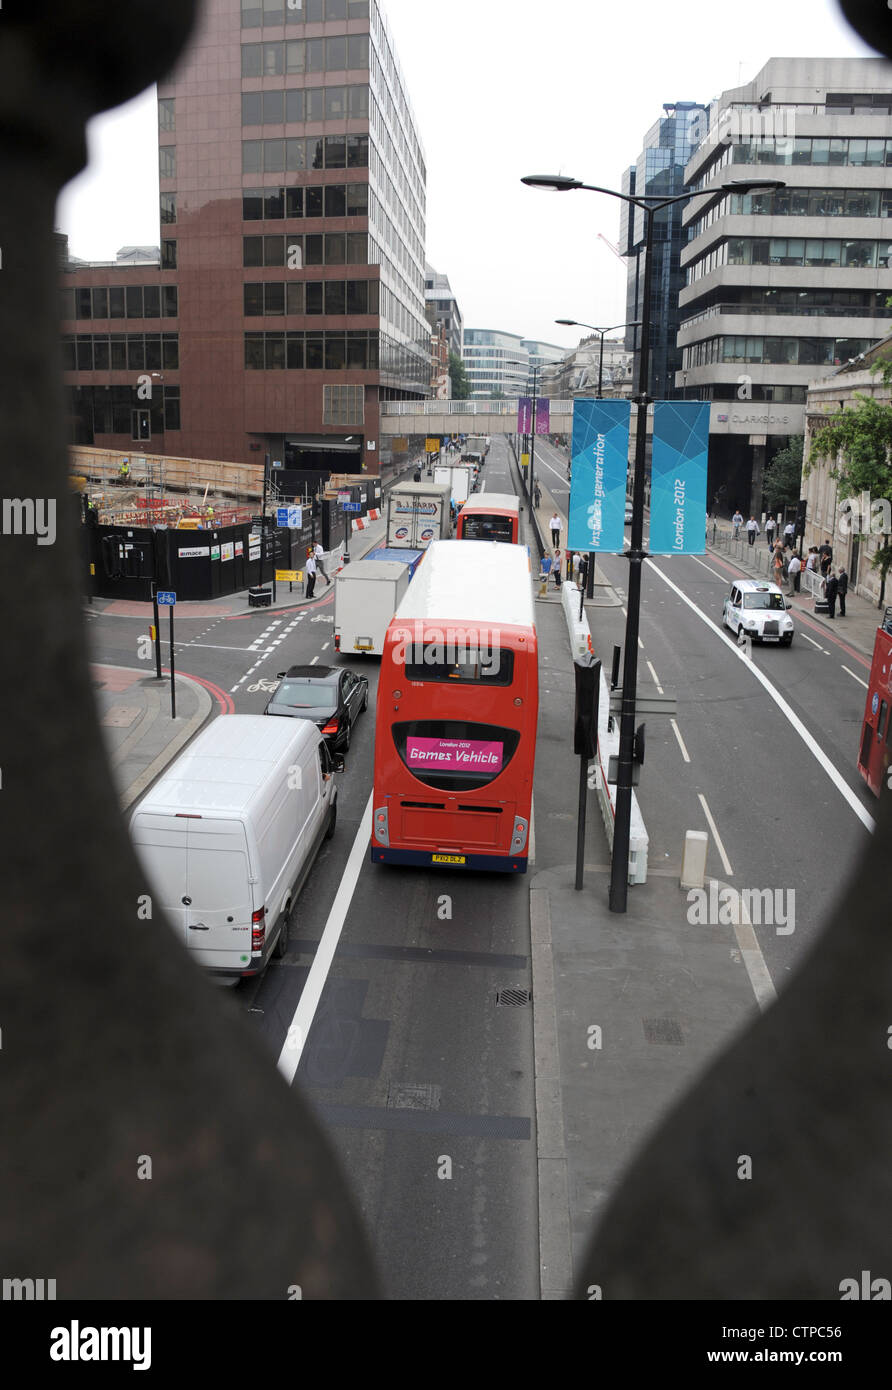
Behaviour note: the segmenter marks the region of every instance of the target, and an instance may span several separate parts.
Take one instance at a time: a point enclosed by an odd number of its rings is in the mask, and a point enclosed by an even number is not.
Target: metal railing
[[[439,401],[421,400],[414,402],[385,402],[380,405],[381,416],[402,416],[419,415],[423,416],[462,415],[479,416],[483,415],[512,416],[517,417],[518,399],[497,399],[493,400],[457,400]],[[574,401],[551,399],[549,403],[551,416],[572,414]]]

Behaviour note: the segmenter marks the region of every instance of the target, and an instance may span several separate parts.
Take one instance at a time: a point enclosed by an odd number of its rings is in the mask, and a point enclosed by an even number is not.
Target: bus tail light
[[[514,822],[512,839],[510,853],[515,854],[520,853],[526,847],[529,828],[529,824],[527,820],[517,817]]]
[[[266,907],[263,906],[252,913],[252,953],[262,952],[265,944],[266,920]]]
[[[374,811],[374,837],[377,843],[385,847],[389,846],[389,818],[387,806],[379,808]]]

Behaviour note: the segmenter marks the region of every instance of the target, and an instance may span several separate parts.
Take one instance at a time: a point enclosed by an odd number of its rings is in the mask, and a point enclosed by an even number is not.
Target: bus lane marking
[[[733,877],[733,872],[720,835],[714,819],[703,794],[697,794],[716,844],[725,872],[729,877]]]

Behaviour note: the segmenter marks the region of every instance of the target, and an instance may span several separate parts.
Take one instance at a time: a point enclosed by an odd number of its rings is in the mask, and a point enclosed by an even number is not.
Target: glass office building
[[[251,463],[267,452],[290,468],[376,471],[379,460],[379,402],[426,397],[430,391],[430,336],[424,308],[425,161],[399,63],[379,0],[307,0],[297,9],[280,0],[207,0],[181,67],[159,88],[160,264],[152,268],[71,267],[65,275],[64,337],[76,441],[115,449],[139,440],[144,451]],[[135,390],[139,372],[157,372],[150,410],[139,413]]]
[[[687,234],[682,223],[683,202],[657,213],[654,222],[650,325],[649,392],[656,399],[671,399],[677,392],[675,375],[682,362],[676,342],[679,317],[678,298],[685,281],[680,261]],[[625,172],[620,188],[627,194],[671,197],[685,192],[685,167],[707,130],[708,107],[692,102],[664,103],[664,114],[645,135],[644,146],[634,166]],[[642,318],[643,300],[645,218],[642,211],[622,203],[620,249],[628,258],[626,320],[629,324]],[[634,379],[637,383],[639,330],[626,329],[625,345],[634,355]]]

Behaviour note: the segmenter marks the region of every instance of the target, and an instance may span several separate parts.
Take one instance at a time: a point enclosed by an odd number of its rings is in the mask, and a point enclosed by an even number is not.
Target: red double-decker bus
[[[468,499],[459,512],[457,523],[457,538],[467,540],[497,541],[516,545],[519,540],[519,500],[510,494],[484,493]]]
[[[892,662],[892,608],[886,608],[882,625],[877,631],[863,723],[858,768],[871,790],[878,796],[889,787],[890,765],[892,761]]]
[[[458,541],[434,541],[387,631],[378,686],[371,859],[380,863],[525,873],[528,859],[538,703],[537,648],[529,556],[525,547]]]

